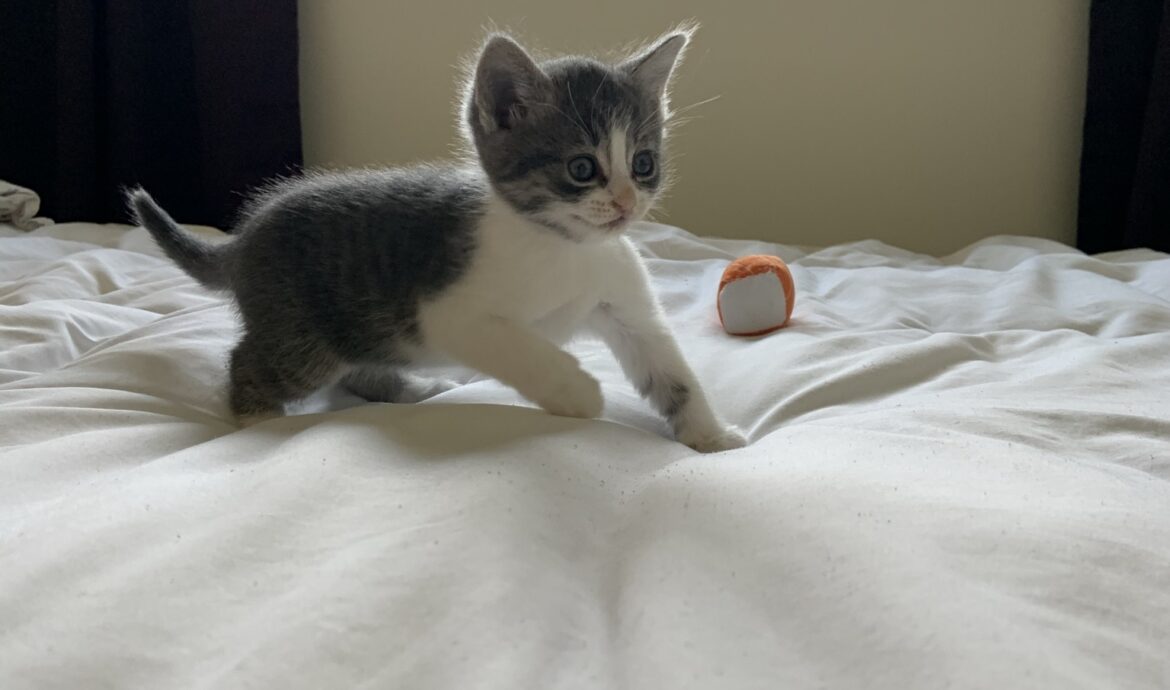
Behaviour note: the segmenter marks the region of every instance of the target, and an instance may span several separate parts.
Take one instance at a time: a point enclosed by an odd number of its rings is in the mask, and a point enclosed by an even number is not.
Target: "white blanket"
[[[1144,250],[1090,258],[1055,242],[1009,237],[987,240],[939,261],[871,241],[815,251],[697,237],[651,224],[637,231],[677,335],[720,412],[751,434],[746,449],[705,457],[671,441],[598,344],[584,342],[574,348],[606,387],[605,421],[552,418],[482,376],[421,406],[367,405],[274,420],[240,432],[229,422],[224,401],[224,359],[235,333],[231,309],[160,257],[142,230],[62,224],[27,234],[0,230],[0,685],[14,688],[1034,688],[1170,688],[1170,257]],[[790,262],[799,292],[792,326],[761,339],[734,339],[718,330],[713,293],[727,259],[755,251],[777,253]]]
[[[31,190],[0,179],[0,224],[5,224],[21,230],[32,230],[51,223],[50,219],[35,217],[40,207],[40,196]]]

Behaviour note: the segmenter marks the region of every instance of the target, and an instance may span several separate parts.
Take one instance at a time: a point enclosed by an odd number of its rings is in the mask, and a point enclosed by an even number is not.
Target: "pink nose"
[[[636,205],[636,193],[632,186],[628,186],[620,189],[613,193],[613,199],[612,204],[618,210],[627,215],[631,214]]]

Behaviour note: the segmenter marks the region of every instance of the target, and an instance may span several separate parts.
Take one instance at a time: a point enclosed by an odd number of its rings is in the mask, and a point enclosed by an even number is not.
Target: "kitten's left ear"
[[[684,49],[690,41],[694,29],[688,29],[669,34],[648,50],[622,63],[620,68],[629,74],[644,91],[661,98],[665,95],[673,71]]]

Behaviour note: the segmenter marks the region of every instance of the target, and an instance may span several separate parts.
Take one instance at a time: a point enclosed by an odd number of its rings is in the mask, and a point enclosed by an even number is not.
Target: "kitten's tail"
[[[127,191],[127,199],[137,222],[147,229],[169,258],[200,283],[209,289],[229,289],[229,279],[226,263],[227,247],[201,241],[180,227],[153,199],[143,188],[136,188]]]

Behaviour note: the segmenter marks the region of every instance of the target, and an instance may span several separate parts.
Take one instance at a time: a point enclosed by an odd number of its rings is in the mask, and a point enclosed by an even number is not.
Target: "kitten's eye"
[[[649,177],[654,173],[655,167],[654,157],[651,151],[646,150],[636,153],[633,159],[632,170],[635,176],[640,177]]]
[[[575,182],[586,183],[594,179],[597,174],[597,161],[591,156],[584,155],[573,158],[569,161],[567,166],[569,174]]]

